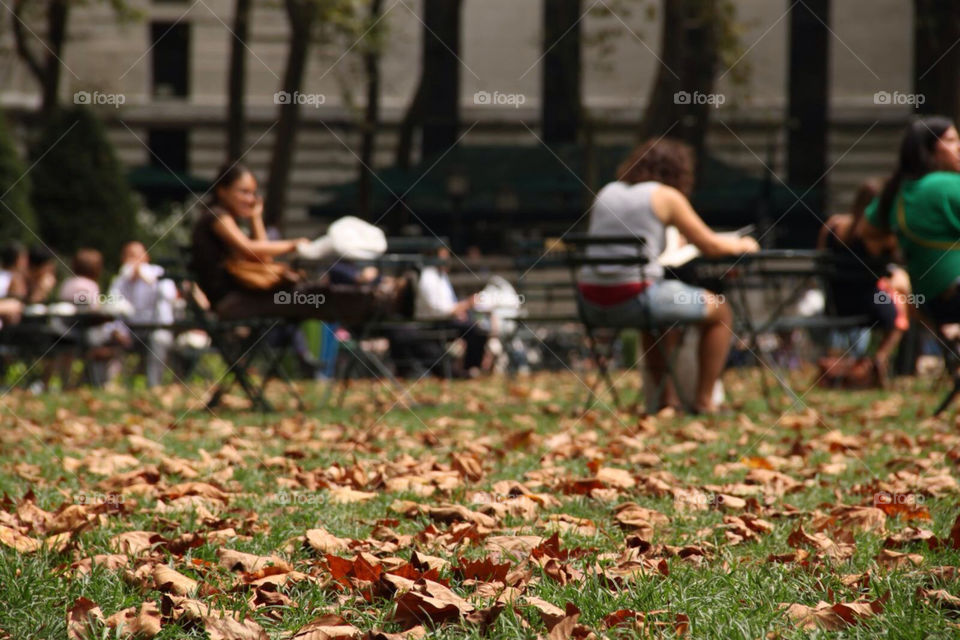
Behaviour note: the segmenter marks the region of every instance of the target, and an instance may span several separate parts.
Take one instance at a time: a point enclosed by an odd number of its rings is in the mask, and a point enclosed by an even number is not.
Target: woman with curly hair
[[[617,170],[617,180],[600,189],[592,208],[588,233],[595,236],[633,236],[644,240],[641,249],[631,245],[591,245],[588,250],[589,257],[621,257],[639,251],[648,263],[642,267],[634,265],[589,265],[582,268],[578,280],[581,302],[590,322],[598,325],[646,328],[651,325],[667,329],[676,324],[698,324],[701,330],[698,355],[699,367],[693,410],[700,412],[715,411],[712,396],[714,386],[724,367],[732,339],[732,313],[724,300],[709,291],[674,280],[664,279],[664,270],[656,260],[666,247],[666,228],[672,225],[706,256],[733,255],[756,251],[760,247],[752,237],[730,237],[714,233],[693,209],[688,199],[694,181],[692,152],[689,146],[677,141],[662,138],[648,141],[636,148]],[[645,333],[644,340],[650,372],[657,384],[661,384],[666,370],[665,356],[676,346],[678,334],[669,330],[664,338],[666,349],[654,348],[652,335]],[[678,406],[676,391],[668,381],[663,387],[662,406]]]

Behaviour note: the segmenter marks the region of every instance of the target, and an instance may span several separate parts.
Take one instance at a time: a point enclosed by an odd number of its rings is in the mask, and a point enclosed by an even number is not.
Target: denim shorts
[[[678,323],[682,324],[703,322],[708,313],[708,299],[714,295],[705,289],[687,284],[677,280],[661,280],[654,282],[635,297],[613,306],[599,306],[580,297],[585,318],[591,325],[608,327],[641,328],[646,326]]]

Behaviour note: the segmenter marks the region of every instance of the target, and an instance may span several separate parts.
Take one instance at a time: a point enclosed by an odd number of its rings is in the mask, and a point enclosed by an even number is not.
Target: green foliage
[[[29,199],[30,187],[30,177],[26,172],[26,168],[20,157],[4,118],[0,115],[0,204],[0,240],[17,239],[26,242],[36,241],[32,231],[36,229],[35,215]]]
[[[31,155],[36,164],[31,175],[33,179],[32,202],[39,219],[39,236],[53,249],[65,253],[87,246],[100,249],[108,265],[116,260],[123,243],[135,237],[137,231],[135,202],[120,163],[108,139],[103,125],[90,110],[83,106],[59,110],[52,116],[33,147]]]

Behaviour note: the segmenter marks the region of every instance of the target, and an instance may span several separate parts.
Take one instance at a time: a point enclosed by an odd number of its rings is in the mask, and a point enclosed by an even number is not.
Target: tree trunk
[[[914,0],[914,93],[924,96],[922,104],[917,104],[916,111],[922,114],[940,114],[956,120],[960,114],[960,46],[955,46],[960,37],[960,5],[954,0]]]
[[[807,0],[794,6],[790,12],[789,33],[789,98],[787,171],[788,183],[801,194],[809,189],[814,188],[804,200],[813,211],[818,212],[824,210],[826,186],[822,179],[827,168],[829,89],[829,35],[830,0]]]
[[[229,67],[228,88],[227,141],[227,163],[234,163],[243,156],[246,123],[244,103],[246,79],[246,56],[252,0],[235,0],[235,6]]]
[[[543,44],[544,58],[542,62],[542,85],[541,116],[543,140],[547,143],[575,143],[579,132],[581,112],[580,86],[581,80],[581,0],[553,0],[549,3],[545,0],[543,10],[544,40]]]
[[[311,37],[312,27],[317,14],[317,8],[314,0],[284,0],[291,31],[291,37],[280,96],[286,96],[279,106],[278,121],[275,130],[275,140],[271,160],[264,211],[264,223],[283,229],[289,179],[295,147],[295,138],[299,122],[300,108],[295,97],[302,87]]]
[[[422,73],[429,81],[424,83],[422,154],[424,158],[444,153],[456,143],[459,133],[460,51],[460,29],[462,0],[424,0],[424,17]]]
[[[61,60],[63,55],[69,15],[69,0],[50,0],[46,8],[46,40],[41,40],[45,53],[41,61],[26,42],[28,37],[24,32],[23,13],[29,0],[14,0],[12,26],[18,55],[40,86],[41,98],[41,118],[46,119],[55,111],[59,103],[59,89],[61,73]]]
[[[661,58],[653,90],[639,130],[641,140],[667,135],[684,141],[691,146],[696,154],[698,170],[702,160],[711,111],[716,108],[718,97],[714,94],[715,80],[720,58],[720,19],[719,0],[664,0],[661,7],[663,12]]]
[[[414,130],[423,119],[423,112],[424,98],[426,91],[423,73],[421,75],[415,93],[400,124],[398,135],[398,141],[395,159],[395,165],[404,170],[409,169],[412,159]]]
[[[381,53],[377,46],[367,47],[363,56],[363,60],[367,91],[365,113],[362,134],[358,186],[358,213],[361,218],[369,218],[371,214],[373,167],[376,135],[379,124],[380,86],[380,70],[379,65]],[[383,0],[371,0],[369,18],[371,24],[376,24],[382,12]]]
[[[49,0],[47,29],[48,45],[45,66],[45,76],[42,87],[42,111],[46,118],[58,107],[62,59],[69,13],[69,0]]]

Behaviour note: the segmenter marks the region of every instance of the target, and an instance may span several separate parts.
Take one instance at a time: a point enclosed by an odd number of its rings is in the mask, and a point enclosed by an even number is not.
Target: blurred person
[[[461,368],[467,375],[474,376],[481,372],[483,364],[486,346],[489,335],[480,325],[479,320],[471,318],[471,311],[476,307],[477,295],[472,295],[462,300],[458,299],[449,277],[450,265],[450,251],[444,247],[437,251],[438,264],[425,266],[420,273],[414,304],[414,316],[417,320],[440,321],[464,341],[466,348]]]
[[[103,269],[103,258],[101,252],[95,249],[87,248],[81,248],[75,254],[72,264],[72,275],[62,282],[57,299],[62,302],[69,302],[81,307],[93,308],[99,306],[100,291],[99,282]]]
[[[100,386],[114,379],[121,369],[120,350],[130,348],[132,341],[122,324],[105,318],[102,323],[82,329],[84,333],[82,343],[89,348],[83,355],[88,360],[85,364],[91,368],[91,378],[94,383]],[[100,251],[90,248],[81,248],[76,251],[71,266],[73,275],[63,281],[58,294],[59,301],[71,303],[83,311],[97,311],[103,307],[99,283],[103,270],[103,257]],[[71,359],[67,358],[60,366],[62,376],[65,380],[69,372],[69,363]]]
[[[174,303],[178,294],[176,286],[171,280],[162,278],[164,271],[162,267],[150,263],[150,258],[144,245],[136,240],[123,245],[121,255],[122,265],[119,272],[113,279],[109,288],[109,297],[124,301],[130,306],[125,321],[135,332],[138,325],[172,325],[174,321]],[[148,387],[153,387],[161,383],[174,340],[172,332],[166,329],[152,329],[147,334],[145,343],[146,351],[144,355],[145,369]]]
[[[930,116],[917,119],[908,126],[902,137],[897,167],[887,180],[878,198],[872,201],[865,211],[864,236],[867,242],[882,243],[891,232],[895,233],[904,258],[914,294],[922,312],[939,324],[960,322],[960,136],[953,121],[943,116]]]
[[[27,274],[29,266],[27,249],[18,242],[9,242],[0,249],[0,298],[12,298],[24,301],[27,295]]]
[[[646,241],[640,251],[649,263],[642,267],[635,265],[583,266],[578,277],[579,294],[589,321],[598,326],[642,327],[649,321],[664,327],[677,323],[692,323],[700,326],[697,382],[693,408],[696,412],[710,412],[716,409],[713,396],[715,384],[723,370],[731,346],[733,319],[731,309],[724,299],[707,290],[678,281],[664,279],[664,270],[657,260],[666,247],[666,228],[674,225],[685,239],[707,256],[736,255],[756,251],[760,248],[753,238],[722,235],[712,231],[693,209],[688,199],[694,183],[693,153],[688,145],[668,138],[645,141],[630,153],[618,169],[616,179],[600,190],[591,209],[588,234],[599,236],[637,236]],[[648,367],[655,383],[663,389],[660,406],[680,406],[676,390],[666,376],[666,359],[676,347],[680,332],[668,330],[663,337],[662,351],[654,342],[652,333],[644,332],[644,344]],[[597,258],[623,256],[624,246],[595,245],[588,248],[588,255]]]
[[[28,252],[28,263],[26,279],[27,294],[25,302],[29,304],[45,303],[51,298],[57,285],[56,266],[56,257],[47,247],[40,245],[33,245]]]
[[[299,245],[309,243],[307,238],[268,240],[263,218],[263,202],[257,191],[258,183],[252,172],[242,165],[235,164],[220,170],[213,187],[213,201],[201,213],[193,229],[192,244],[192,267],[198,283],[218,315],[226,319],[238,319],[264,316],[339,321],[349,324],[362,322],[377,314],[396,310],[406,294],[404,283],[390,282],[384,286],[330,284],[329,279],[311,282],[275,262],[275,258],[294,252]],[[263,287],[240,275],[245,270],[263,281]],[[283,282],[274,282],[271,275],[277,275]],[[241,224],[248,226],[249,232],[242,229]]]
[[[870,329],[855,330],[857,355],[859,359],[848,374],[851,380],[868,380],[872,378],[882,387],[886,386],[890,358],[909,326],[907,296],[910,292],[909,277],[903,269],[892,265],[878,269],[878,259],[895,262],[897,250],[896,237],[891,233],[884,237],[874,234],[868,239],[865,234],[867,222],[864,215],[868,205],[882,192],[883,180],[871,179],[863,182],[857,189],[850,212],[836,214],[827,219],[819,234],[817,248],[830,251],[841,257],[853,257],[848,267],[835,274],[829,284],[836,313],[842,316],[866,315],[874,321],[883,335],[872,359],[867,357],[866,350]]]

